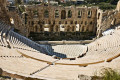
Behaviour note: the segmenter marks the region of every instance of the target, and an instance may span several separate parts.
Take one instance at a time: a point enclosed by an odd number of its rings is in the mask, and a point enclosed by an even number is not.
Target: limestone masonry
[[[2,6],[1,5],[0,11],[1,13],[0,18],[4,20],[3,17],[3,15],[7,16],[9,15],[8,19],[6,20],[5,21],[9,20],[9,18],[12,18],[14,21],[14,26],[18,31],[20,33],[28,37],[32,35],[30,34],[36,34],[33,36],[38,36],[36,37],[43,36],[52,36],[56,35],[61,36],[61,35],[66,36],[72,35],[76,37],[88,36],[96,35],[96,37],[100,37],[102,32],[110,28],[115,25],[118,25],[120,22],[120,0],[115,10],[107,10],[105,11],[101,10],[97,7],[85,7],[87,6],[82,7],[70,6],[66,7],[60,6],[55,6],[48,4],[43,3],[39,5],[25,5],[25,12],[21,14],[19,14],[17,9],[11,10],[7,8],[6,9],[6,4],[5,0],[3,0],[0,2]],[[93,33],[89,35],[87,34],[82,34],[84,33]],[[2,12],[6,12],[6,15],[5,13],[3,14]],[[4,7],[3,9],[2,7],[3,5]]]

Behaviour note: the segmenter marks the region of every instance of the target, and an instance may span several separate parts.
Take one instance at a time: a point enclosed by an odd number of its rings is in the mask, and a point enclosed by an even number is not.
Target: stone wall
[[[97,27],[97,37],[100,38],[98,37],[102,36],[102,32],[104,32],[104,31],[113,27],[119,24],[120,24],[120,2],[119,0],[117,6],[116,4],[116,9],[114,10],[107,10],[103,12],[102,10],[97,11],[102,15],[98,16],[101,18],[99,20],[98,18]]]
[[[95,7],[90,8],[86,7],[77,7],[73,6],[67,7],[58,6],[54,6],[48,5],[50,6],[39,5],[35,5],[37,6],[27,6],[26,11],[26,15],[27,17],[26,26],[30,27],[29,28],[29,32],[46,32],[44,31],[53,32],[61,32],[59,31],[68,32],[91,32],[96,33],[96,29],[97,19],[96,14],[97,16],[97,8]],[[80,26],[75,26],[78,25]],[[47,29],[48,27],[48,31]]]
[[[6,0],[0,0],[0,20],[8,24],[10,24],[10,20],[8,12],[6,6]]]
[[[63,35],[67,37],[67,35],[70,35],[75,34],[72,36],[78,37],[82,37],[82,38],[86,36],[87,39],[87,36],[90,37],[90,35],[81,34],[84,33],[92,33],[92,35],[91,36],[96,34],[97,26],[96,28],[97,22],[97,7],[78,7],[72,6],[66,7],[60,6],[56,6],[41,4],[43,5],[38,5],[26,6],[26,11],[24,21],[25,19],[25,25],[28,30],[28,33],[30,37],[32,32],[32,34],[36,34],[36,36],[43,36],[47,35],[44,33],[48,33],[49,36],[58,35],[60,36]],[[77,32],[78,34],[78,35],[76,34]]]
[[[25,27],[24,15],[20,14],[22,15],[19,14],[17,9],[13,9],[15,10],[9,10],[9,14],[10,18],[12,18],[14,20],[14,24],[12,25],[15,29],[15,31],[25,36],[27,36],[28,33],[27,32],[28,29]]]
[[[15,11],[10,11],[10,10],[6,8],[5,0],[1,0],[0,3],[0,19],[1,19],[7,23],[9,23],[10,18],[13,18],[14,22],[14,25],[12,25],[18,32],[25,36],[30,37],[35,36],[37,40],[38,39],[45,37],[45,36],[49,38],[50,37],[54,38],[62,36],[63,37],[76,39],[77,37],[78,41],[80,39],[90,39],[91,36],[94,36],[95,38],[96,34],[98,38],[101,36],[102,32],[115,25],[120,24],[120,1],[119,1],[115,10],[103,11],[101,10],[97,7],[82,7],[70,6],[66,7],[60,6],[47,5],[43,3],[44,4],[38,5],[26,5],[25,8],[25,12],[21,14],[20,14],[18,9],[13,10]]]
[[[97,27],[99,28],[97,29],[99,32],[97,35],[100,37],[102,33],[103,32],[108,29],[114,27],[116,25],[120,24],[120,12],[116,10],[110,10],[112,11],[107,11],[102,13],[102,20],[101,18],[102,22],[101,20],[101,25]]]

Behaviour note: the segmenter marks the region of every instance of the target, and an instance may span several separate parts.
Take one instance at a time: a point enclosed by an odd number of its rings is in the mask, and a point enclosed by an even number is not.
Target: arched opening
[[[84,30],[84,26],[83,25],[81,29],[83,33],[85,29]]]
[[[61,24],[61,21],[59,21],[59,24]]]
[[[60,26],[60,31],[63,32],[65,31],[65,27],[62,23]]]
[[[32,20],[32,25],[33,27],[34,23]]]
[[[55,10],[55,18],[58,18],[59,16],[59,11],[57,10]]]
[[[71,18],[72,16],[72,11],[70,9],[68,12],[68,18]]]
[[[49,11],[47,10],[45,10],[44,15],[45,18],[48,18],[49,16]]]
[[[79,25],[79,30],[80,32],[81,25]]]
[[[52,33],[54,29],[53,26],[50,26],[50,30]]]
[[[56,32],[60,31],[59,30],[58,26],[55,27]]]
[[[77,21],[75,21],[75,24],[77,24]]]
[[[74,33],[75,29],[74,26],[72,26],[72,30]]]
[[[49,21],[49,24],[51,24],[51,21]]]
[[[76,31],[80,31],[80,25],[78,24],[76,24],[76,28],[75,29]]]
[[[37,32],[38,31],[38,27],[36,25],[35,27],[35,32]]]
[[[91,18],[92,14],[92,11],[89,10],[88,13],[88,18]]]
[[[61,19],[66,19],[66,12],[67,11],[63,10],[61,12]]]
[[[81,24],[83,24],[83,21],[81,21]]]
[[[98,13],[98,20],[100,17],[100,13]]]
[[[87,25],[87,21],[85,21],[85,25]]]
[[[65,21],[65,24],[67,24],[67,21]]]
[[[40,25],[40,26],[40,30],[42,33],[43,29],[42,25]]]
[[[90,25],[92,25],[93,24],[91,20]]]
[[[67,27],[66,31],[69,32],[70,32],[70,26],[67,26]]]
[[[70,21],[71,24],[73,24],[73,21]]]
[[[78,18],[81,18],[82,16],[82,11],[78,11]]]
[[[27,19],[28,15],[28,14],[25,13],[25,24],[27,24],[28,18]]]
[[[53,24],[55,24],[55,21],[53,21]]]
[[[87,26],[86,31],[87,32],[89,32],[89,28]]]
[[[42,24],[45,24],[45,21],[42,21]]]

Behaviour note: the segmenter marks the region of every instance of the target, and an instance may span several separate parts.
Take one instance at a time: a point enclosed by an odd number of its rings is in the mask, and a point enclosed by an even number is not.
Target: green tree
[[[119,0],[84,0],[87,1],[89,3],[98,3],[105,2],[110,3],[114,5],[116,5]]]
[[[110,2],[111,4],[116,5],[119,0],[111,0]]]

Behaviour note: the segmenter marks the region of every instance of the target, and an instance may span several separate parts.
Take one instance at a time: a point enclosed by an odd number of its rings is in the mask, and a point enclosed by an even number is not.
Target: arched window
[[[53,21],[53,24],[55,24],[55,21]]]
[[[75,21],[75,24],[77,24],[77,21]]]
[[[82,11],[78,11],[78,18],[81,18],[82,16]]]
[[[56,32],[60,31],[58,30],[58,26],[55,27]]]
[[[70,32],[70,26],[67,26],[67,30],[66,28],[67,32]]]
[[[61,24],[61,21],[59,21],[59,24]]]
[[[48,18],[49,16],[49,11],[47,10],[45,10],[44,15],[45,18]]]
[[[79,25],[79,30],[80,32],[81,25]]]
[[[40,25],[40,26],[40,30],[42,33],[43,29],[42,25]]]
[[[71,24],[73,24],[73,21],[70,21]]]
[[[51,24],[51,21],[49,21],[49,24]]]
[[[81,21],[81,24],[83,24],[83,21]]]
[[[87,25],[87,21],[85,21],[85,25]]]
[[[35,32],[37,32],[38,31],[38,27],[36,25],[35,27]]]
[[[86,29],[86,32],[90,31],[89,30],[88,26]]]
[[[52,32],[53,32],[54,29],[53,26],[50,26],[51,33]]]
[[[98,20],[100,17],[100,13],[98,13]]]
[[[70,9],[68,12],[68,18],[71,18],[72,16],[72,11]]]
[[[34,23],[32,20],[32,25],[33,27]]]
[[[92,14],[92,11],[89,10],[88,13],[88,18],[91,18]]]
[[[57,10],[55,10],[55,18],[58,18],[59,16],[59,11]]]
[[[92,25],[92,21],[91,20],[90,25]]]
[[[67,24],[67,21],[65,21],[65,24]]]
[[[28,14],[25,13],[25,24],[27,24],[28,19],[27,18]]]
[[[74,33],[74,26],[72,26],[72,30]]]
[[[66,12],[67,11],[63,10],[61,12],[61,19],[66,19]]]
[[[45,24],[45,21],[42,21],[42,24]]]
[[[85,28],[84,30],[84,26],[82,26],[82,32],[84,32]]]

